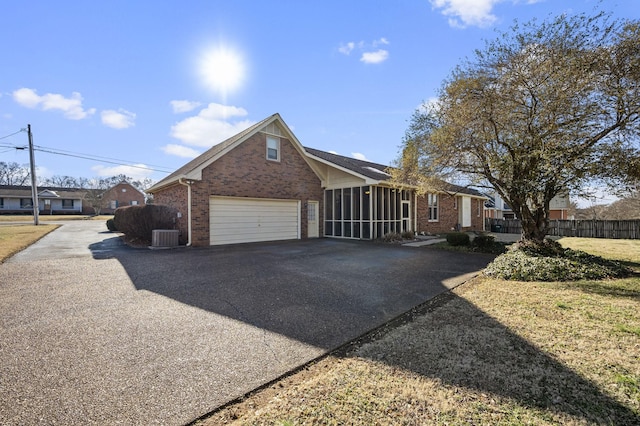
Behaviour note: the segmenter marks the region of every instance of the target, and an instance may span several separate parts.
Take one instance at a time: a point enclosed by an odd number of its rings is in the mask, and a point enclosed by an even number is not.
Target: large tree
[[[404,177],[417,182],[420,176],[445,176],[449,173],[465,174],[474,182],[493,188],[511,207],[522,222],[523,240],[543,241],[548,229],[550,200],[558,194],[577,194],[596,180],[618,186],[638,180],[640,167],[638,140],[640,133],[640,21],[613,20],[605,13],[594,15],[561,16],[541,22],[533,21],[523,25],[516,25],[456,68],[443,84],[437,100],[415,111],[403,143],[403,158],[399,161]]]
[[[28,165],[21,165],[17,163],[13,162],[0,162],[0,185],[18,185],[18,186],[30,184],[30,173]]]

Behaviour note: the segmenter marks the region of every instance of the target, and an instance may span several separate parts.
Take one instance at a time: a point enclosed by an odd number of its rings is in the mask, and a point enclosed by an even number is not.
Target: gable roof
[[[182,179],[191,180],[202,180],[202,170],[265,127],[272,123],[277,121],[287,137],[301,154],[304,159],[311,165],[304,153],[304,149],[295,136],[278,113],[274,114],[216,145],[194,159],[184,165],[148,189],[147,192],[152,193],[164,187],[174,184]]]
[[[389,166],[368,161],[361,160],[307,147],[303,147],[277,112],[235,135],[214,146],[158,182],[146,191],[152,193],[165,187],[178,183],[182,180],[202,180],[202,170],[265,127],[272,123],[277,122],[285,133],[288,138],[304,159],[320,178],[320,174],[313,160],[317,161],[364,179],[371,184],[377,184],[387,182],[391,175],[386,172]],[[477,190],[451,184],[445,183],[445,192],[460,193],[477,197],[487,198]]]
[[[49,198],[81,199],[85,196],[86,190],[75,188],[67,188],[44,186],[38,186],[38,197]],[[5,185],[0,185],[0,197],[15,198],[32,198],[31,186]]]
[[[315,158],[323,160],[339,167],[345,171],[354,173],[361,176],[372,179],[377,180],[381,183],[386,181],[392,176],[385,171],[390,168],[390,166],[357,159],[327,152],[305,146],[305,150]],[[476,197],[487,198],[481,192],[474,189],[445,182],[442,182],[442,191],[452,194],[461,194],[470,195]]]
[[[339,155],[312,148],[305,147],[306,152],[317,158],[333,164],[343,169],[374,180],[385,181],[391,176],[385,171],[389,166]]]

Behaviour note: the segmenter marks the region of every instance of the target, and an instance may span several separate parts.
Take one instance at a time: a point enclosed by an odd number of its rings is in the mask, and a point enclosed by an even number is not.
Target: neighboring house
[[[100,213],[103,214],[113,214],[118,207],[134,205],[145,205],[145,194],[127,181],[123,181],[101,194],[102,206]]]
[[[83,203],[85,192],[84,190],[69,188],[43,187],[38,187],[38,202],[40,214],[83,214],[92,213],[92,209]],[[0,185],[0,214],[32,214],[33,210],[32,191],[30,186],[22,186]]]
[[[495,219],[515,219],[515,214],[511,208],[498,194],[495,192],[487,196],[487,200],[485,203],[485,217]],[[558,195],[551,200],[550,204],[549,219],[554,220],[569,220],[570,199],[569,196],[563,195]]]
[[[197,246],[322,237],[332,237],[358,239],[376,239],[389,232],[444,232],[452,229],[483,230],[484,195],[452,186],[450,191],[418,197],[412,188],[398,189],[388,183],[387,166],[337,155],[303,146],[278,114],[275,114],[213,147],[148,189],[157,204],[178,208],[177,228],[181,230],[181,242]]]

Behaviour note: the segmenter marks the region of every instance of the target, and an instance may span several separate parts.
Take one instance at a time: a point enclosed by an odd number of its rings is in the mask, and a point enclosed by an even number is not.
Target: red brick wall
[[[262,133],[257,133],[202,171],[202,181],[196,181],[192,186],[192,246],[208,246],[210,242],[209,227],[209,201],[211,195],[259,198],[290,199],[301,200],[301,238],[307,238],[307,201],[311,200],[320,201],[319,218],[323,218],[323,192],[320,181],[288,139],[280,138],[280,162],[266,160],[266,136]],[[186,187],[182,186],[184,193],[178,188],[174,186],[154,193],[154,202],[158,204],[168,204],[179,208],[186,220]],[[187,235],[186,221],[179,223],[182,234]],[[322,222],[320,220],[320,235],[323,235]]]
[[[167,205],[177,209],[181,217],[176,219],[176,227],[180,230],[179,243],[185,245],[188,241],[188,206],[187,202],[188,198],[188,190],[186,186],[178,183],[167,188],[154,194],[153,203],[157,205]]]
[[[459,216],[459,208],[460,200],[456,203],[456,196],[445,194],[438,194],[439,210],[439,220],[435,222],[428,221],[428,209],[426,196],[418,196],[417,210],[418,220],[418,232],[424,232],[434,234],[440,234],[450,232],[455,229],[456,225],[460,223]],[[483,230],[484,217],[483,207],[484,209],[484,200],[475,198],[471,198],[471,226],[462,228],[463,231],[479,231]],[[478,216],[478,208],[480,205],[480,216]]]
[[[115,209],[110,209],[110,201],[114,200],[117,201],[117,206],[119,207],[131,205],[131,201],[137,201],[139,205],[144,205],[145,203],[144,195],[131,185],[125,182],[121,182],[104,193],[102,198],[104,202],[104,207],[100,210],[104,214],[108,214],[113,213]],[[124,188],[125,192],[122,191]]]

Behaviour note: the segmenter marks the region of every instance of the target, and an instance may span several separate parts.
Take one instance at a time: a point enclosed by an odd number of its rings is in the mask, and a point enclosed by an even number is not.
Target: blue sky
[[[31,123],[35,144],[43,149],[68,154],[121,160],[132,167],[40,151],[35,152],[39,176],[64,175],[91,178],[123,173],[133,177],[158,180],[167,175],[157,170],[172,171],[209,147],[278,111],[303,145],[385,164],[394,160],[412,112],[424,101],[433,97],[454,66],[497,35],[494,29],[505,30],[518,21],[604,9],[619,17],[640,19],[640,3],[636,0],[535,0],[259,1],[234,0],[230,1],[27,1],[3,2],[0,30],[0,161],[29,164],[28,152],[10,148],[27,144],[26,132],[7,137]]]

